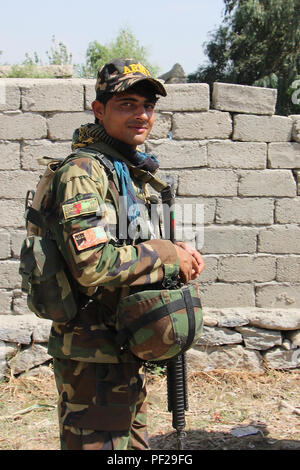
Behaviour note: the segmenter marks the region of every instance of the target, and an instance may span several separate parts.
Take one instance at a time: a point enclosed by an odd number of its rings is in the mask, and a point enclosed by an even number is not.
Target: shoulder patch
[[[96,227],[90,228],[76,233],[72,235],[73,240],[78,251],[81,251],[91,247],[96,246],[103,243],[106,243],[108,240],[107,234],[102,226],[98,226]]]
[[[84,199],[76,202],[64,204],[62,206],[63,213],[64,215],[64,219],[67,220],[71,218],[97,212],[99,209],[99,203],[96,197],[92,197],[94,198]]]

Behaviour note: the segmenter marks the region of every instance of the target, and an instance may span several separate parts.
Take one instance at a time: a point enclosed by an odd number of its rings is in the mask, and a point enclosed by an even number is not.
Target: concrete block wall
[[[160,176],[174,183],[177,191],[177,213],[179,222],[185,216],[182,207],[202,207],[203,225],[199,229],[199,219],[194,215],[185,226],[184,238],[197,246],[205,257],[206,269],[199,280],[204,310],[217,309],[275,309],[288,317],[290,309],[300,313],[300,116],[275,116],[276,90],[219,83],[215,83],[210,104],[208,84],[167,84],[168,96],[158,102],[156,122],[144,149],[158,155],[161,165]],[[11,314],[17,317],[27,314],[26,300],[21,292],[18,271],[18,257],[24,234],[24,200],[27,189],[34,188],[43,169],[38,163],[38,158],[44,156],[65,156],[69,153],[73,130],[82,124],[95,121],[90,107],[94,97],[94,80],[72,79],[0,79],[0,235],[0,319]],[[8,341],[0,334],[0,341]],[[297,331],[299,326],[290,329]]]

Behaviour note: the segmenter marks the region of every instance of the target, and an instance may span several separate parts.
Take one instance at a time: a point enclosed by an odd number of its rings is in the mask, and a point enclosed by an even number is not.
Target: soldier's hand
[[[175,245],[179,261],[180,272],[179,276],[182,282],[185,284],[196,277],[197,277],[198,268],[198,264],[196,260],[189,252],[178,245]]]
[[[176,241],[175,246],[179,247],[192,256],[193,260],[192,261],[192,272],[191,276],[189,280],[192,279],[192,280],[196,279],[201,272],[205,269],[205,264],[203,259],[201,255],[198,251],[188,244],[184,242]]]

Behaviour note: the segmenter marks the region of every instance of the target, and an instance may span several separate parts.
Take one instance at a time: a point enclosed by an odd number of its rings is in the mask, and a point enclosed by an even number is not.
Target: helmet
[[[168,360],[182,354],[196,343],[202,333],[203,321],[202,309],[197,285],[193,284],[181,288],[158,290],[149,290],[136,293],[123,298],[118,305],[116,327],[118,332],[117,341],[121,347],[129,349],[132,353],[140,359],[149,362],[159,362]]]

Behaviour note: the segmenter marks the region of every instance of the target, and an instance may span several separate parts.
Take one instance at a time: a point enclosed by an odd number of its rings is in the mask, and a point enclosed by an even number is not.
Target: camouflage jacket
[[[135,289],[145,289],[150,285],[171,281],[178,276],[179,268],[176,249],[170,241],[161,239],[139,240],[118,244],[111,233],[111,227],[115,225],[119,215],[118,182],[115,178],[111,181],[103,165],[91,154],[87,153],[88,147],[63,165],[56,173],[53,179],[50,224],[59,248],[66,262],[79,295],[80,309],[74,320],[67,323],[53,323],[48,344],[49,354],[55,357],[94,362],[107,363],[130,362],[135,360],[131,353],[120,350],[115,341],[116,332],[115,328],[116,308],[120,297],[128,295]],[[147,193],[147,186],[132,175],[132,180],[138,199],[145,202]]]

